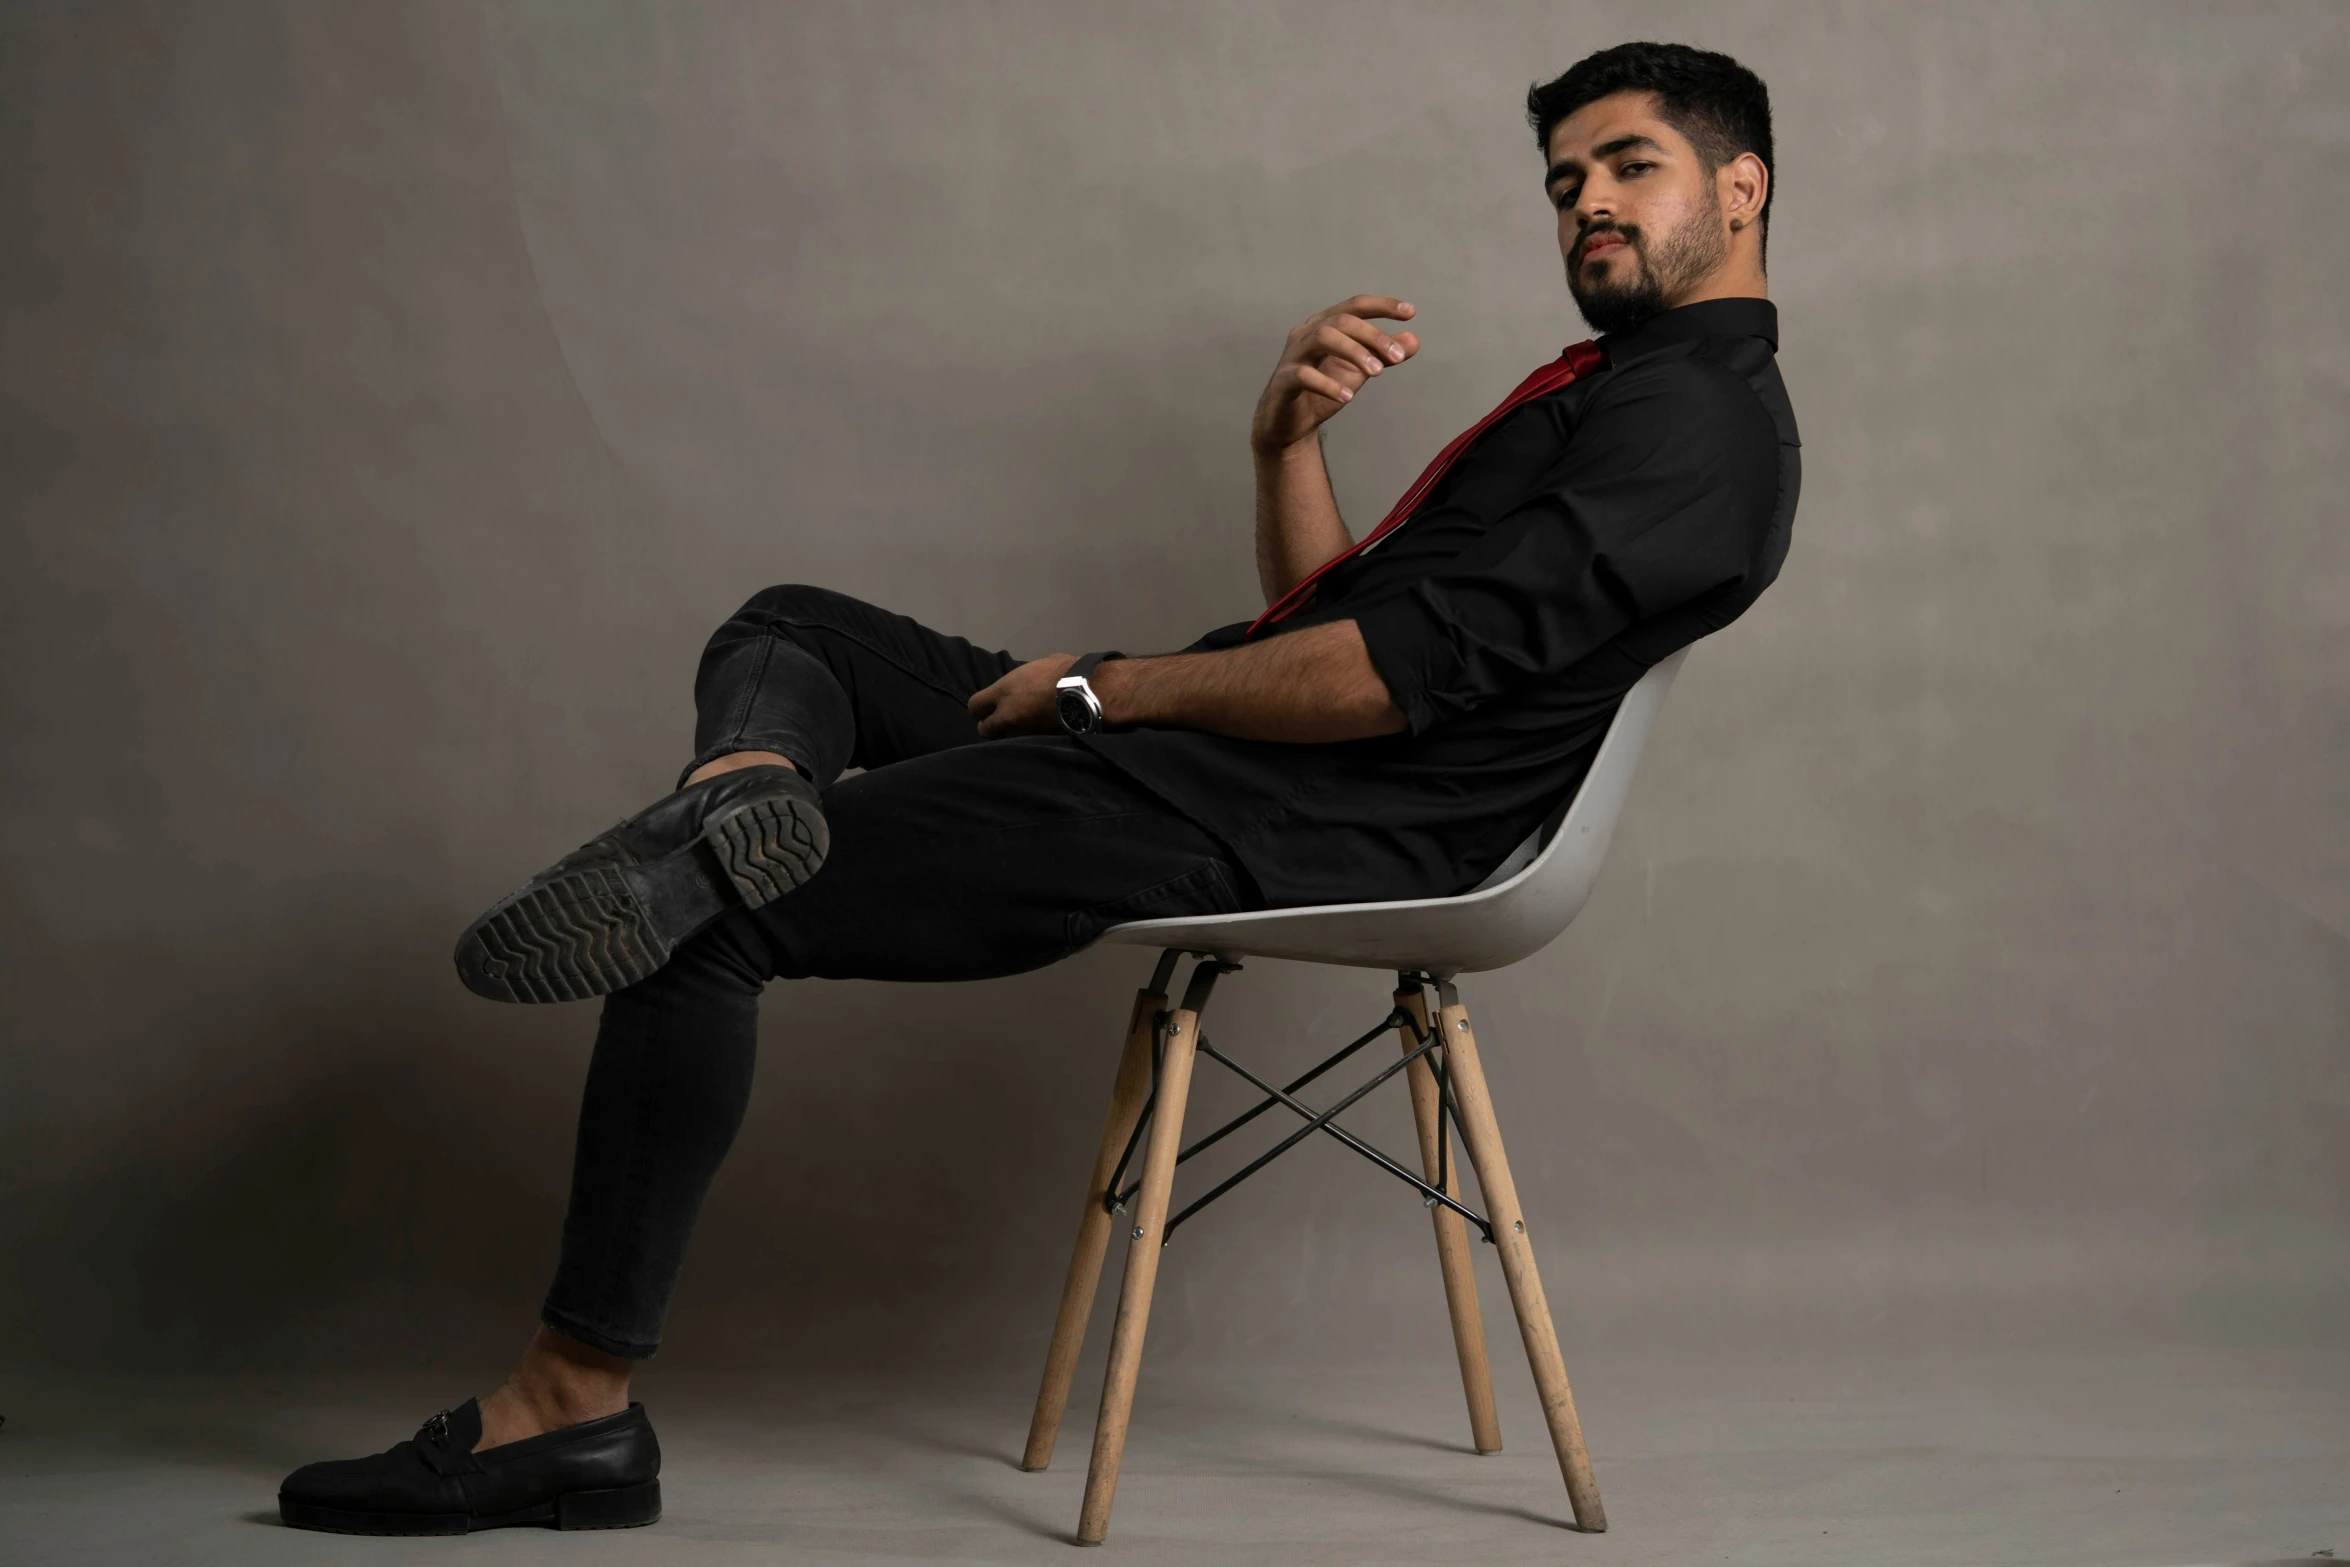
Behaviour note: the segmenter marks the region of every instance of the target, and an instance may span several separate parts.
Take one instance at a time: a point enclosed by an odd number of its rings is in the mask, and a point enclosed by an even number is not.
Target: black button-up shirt
[[[1774,579],[1785,556],[1800,483],[1800,448],[1791,406],[1775,365],[1776,309],[1764,299],[1722,299],[1679,308],[1603,341],[1608,367],[1519,407],[1464,452],[1402,528],[1325,578],[1307,608],[1259,636],[1352,618],[1408,727],[1400,734],[1333,744],[1257,742],[1179,730],[1134,730],[1095,737],[1097,752],[1229,845],[1272,906],[1447,895],[1473,887],[1572,795],[1625,692],[1660,658],[1734,620]],[[1209,632],[1192,650],[1236,646],[1246,622]]]

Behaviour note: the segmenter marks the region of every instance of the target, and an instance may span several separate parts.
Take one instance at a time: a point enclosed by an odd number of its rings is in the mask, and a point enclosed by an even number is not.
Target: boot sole
[[[830,843],[823,817],[792,797],[766,797],[705,822],[702,838],[714,853],[745,906],[755,909],[803,885],[822,865]]]
[[[478,921],[461,942],[458,967],[468,987],[490,999],[520,1003],[554,1003],[588,999],[636,984],[662,967],[680,944],[735,905],[757,909],[802,885],[822,867],[829,836],[821,813],[790,796],[768,796],[747,802],[706,822],[699,839],[655,862],[590,866],[512,896]]]
[[[636,1486],[566,1493],[536,1506],[496,1515],[361,1512],[292,1501],[280,1495],[281,1520],[290,1527],[343,1534],[382,1536],[460,1535],[496,1527],[537,1526],[569,1531],[644,1527],[658,1521],[662,1512],[659,1482],[655,1479]]]

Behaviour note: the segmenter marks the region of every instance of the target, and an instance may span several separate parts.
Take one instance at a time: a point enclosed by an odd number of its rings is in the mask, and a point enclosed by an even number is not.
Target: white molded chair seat
[[[1652,723],[1689,650],[1682,648],[1650,668],[1626,694],[1564,818],[1536,852],[1540,829],[1478,888],[1454,897],[1305,907],[1226,915],[1136,921],[1111,928],[1100,938],[1106,942],[1237,956],[1249,955],[1376,969],[1425,972],[1440,977],[1505,968],[1552,942],[1583,908],[1602,865]]]

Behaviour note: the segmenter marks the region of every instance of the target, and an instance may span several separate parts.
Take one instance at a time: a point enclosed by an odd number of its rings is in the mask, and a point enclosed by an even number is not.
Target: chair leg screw
[[[1144,1233],[1143,1227],[1136,1226],[1131,1229],[1131,1237],[1135,1239],[1139,1239],[1143,1237]]]

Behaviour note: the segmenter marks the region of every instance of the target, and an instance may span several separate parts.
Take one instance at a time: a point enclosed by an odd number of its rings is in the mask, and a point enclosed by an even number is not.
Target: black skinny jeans
[[[698,935],[648,980],[607,997],[585,1086],[560,1264],[541,1316],[548,1325],[599,1350],[636,1359],[653,1355],[702,1201],[740,1126],[752,1084],[757,998],[769,977],[972,980],[1041,968],[1082,948],[1115,922],[1261,907],[1252,881],[1216,840],[1066,736],[980,741],[965,702],[1018,662],[842,595],[803,586],[761,592],[711,638],[696,677],[696,765],[729,751],[764,750],[786,755],[821,787],[833,842],[824,868],[801,889],[756,911],[737,910]]]

